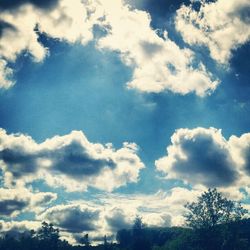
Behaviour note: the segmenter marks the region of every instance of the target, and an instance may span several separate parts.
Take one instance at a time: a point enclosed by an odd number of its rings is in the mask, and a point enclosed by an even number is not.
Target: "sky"
[[[250,208],[250,97],[250,2],[246,0],[185,0],[48,0],[44,1],[30,0],[1,0],[0,5],[0,233],[37,229],[43,220],[52,223],[60,229],[62,238],[75,245],[86,232],[94,242],[106,235],[113,240],[118,229],[130,228],[136,215],[140,215],[148,226],[185,226],[183,215],[185,211],[184,204],[193,201],[207,188],[216,188],[230,199],[242,202],[245,208]]]

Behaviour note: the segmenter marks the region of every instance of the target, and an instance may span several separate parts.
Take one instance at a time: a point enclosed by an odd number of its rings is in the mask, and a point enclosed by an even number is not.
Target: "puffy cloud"
[[[132,80],[128,83],[128,87],[137,89],[144,92],[155,92],[170,91],[181,94],[186,94],[194,91],[197,95],[202,96],[212,92],[218,86],[218,81],[212,80],[212,76],[208,73],[203,64],[195,65],[193,64],[194,55],[190,49],[182,49],[176,44],[169,39],[166,30],[164,33],[164,38],[160,37],[155,30],[150,27],[151,19],[150,15],[146,11],[132,10],[129,5],[124,5],[123,1],[116,1],[115,5],[110,3],[108,0],[103,0],[102,5],[105,16],[100,25],[104,26],[107,34],[98,41],[99,48],[105,48],[119,52],[124,63],[134,69]]]
[[[220,187],[220,189],[224,194],[229,195],[230,193],[231,198],[242,199],[242,193],[238,190],[248,185],[250,172],[249,169],[249,161],[250,137],[249,133],[244,134],[240,137],[232,135],[227,141],[222,135],[220,130],[213,128],[196,128],[194,129],[179,129],[171,136],[171,145],[167,147],[167,156],[165,156],[156,161],[156,169],[166,174],[166,178],[171,179],[180,179],[193,185],[202,185],[208,187]]]
[[[235,169],[235,163],[232,158],[229,146],[227,142],[223,137],[220,130],[212,128],[208,129],[202,128],[197,128],[192,130],[186,129],[178,129],[171,138],[172,145],[167,148],[168,155],[155,162],[158,170],[165,172],[168,176],[168,178],[173,178],[182,179],[191,183],[199,184],[203,184],[207,186],[230,186],[237,178],[237,173]]]
[[[102,36],[96,36],[96,41],[98,49],[107,49],[118,52],[121,56],[123,62],[134,70],[132,79],[128,84],[129,88],[134,88],[144,92],[155,92],[170,91],[181,94],[186,94],[194,91],[198,96],[203,96],[214,91],[218,83],[206,69],[202,63],[195,63],[194,53],[189,49],[182,49],[168,38],[167,32],[164,33],[164,38],[160,36],[150,27],[151,17],[147,12],[133,9],[123,1],[119,0],[111,4],[109,0],[95,1],[84,1],[76,0],[73,2],[69,0],[51,1],[48,0],[40,7],[38,1],[27,0],[23,2],[15,1],[10,6],[15,5],[15,10],[10,11],[7,7],[7,1],[3,1],[2,11],[0,8],[1,15],[0,22],[4,24],[1,32],[2,36],[0,42],[0,55],[5,64],[10,61],[13,62],[21,53],[26,52],[31,55],[34,61],[41,62],[49,52],[39,41],[39,33],[43,33],[50,37],[65,41],[71,43],[79,42],[84,45],[94,39],[94,27],[99,27],[100,30],[104,31]],[[0,71],[1,78],[5,79],[5,88],[11,87],[6,72],[11,70],[7,68]],[[55,8],[39,8],[42,7],[51,6],[51,3]]]
[[[250,2],[247,0],[233,0],[229,1],[225,0],[219,0],[210,2],[203,0],[199,2],[200,8],[194,8],[193,4],[198,4],[198,1],[193,1],[194,3],[188,6],[183,5],[177,12],[175,23],[176,24],[176,28],[182,35],[185,41],[190,44],[197,44],[207,46],[210,52],[212,58],[221,63],[227,63],[232,55],[232,51],[250,40],[250,32],[249,28],[250,20]]]
[[[139,176],[139,172],[144,166],[137,154],[137,145],[132,143],[124,143],[122,148],[115,150],[111,144],[104,145],[96,143],[89,142],[83,133],[79,131],[74,131],[67,135],[63,136],[56,136],[39,144],[34,141],[31,137],[20,134],[12,134],[8,135],[5,130],[0,130],[0,165],[3,171],[5,186],[23,185],[37,179],[43,179],[50,185],[55,187],[62,186],[71,191],[84,190],[89,186],[91,186],[109,191],[121,186],[129,182],[136,182]]]
[[[79,233],[87,231],[92,231],[97,230],[97,224],[99,217],[100,210],[93,208],[89,206],[81,204],[82,205],[78,204],[74,205],[75,204],[71,205],[60,205],[50,208],[38,217],[39,219],[48,221],[52,222],[55,226],[59,227],[64,230],[68,232],[75,233]]]
[[[49,192],[45,192],[33,193],[26,189],[10,189],[0,188],[0,217],[14,217],[23,212],[28,211],[38,212],[39,211],[45,206],[49,204],[49,203],[57,198],[57,195],[53,193]]]

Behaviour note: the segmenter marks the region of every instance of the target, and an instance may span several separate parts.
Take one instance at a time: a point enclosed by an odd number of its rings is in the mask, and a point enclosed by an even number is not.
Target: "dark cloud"
[[[90,143],[82,132],[78,131],[73,131],[69,134],[64,136],[56,136],[51,139],[47,139],[45,142],[38,144],[30,137],[22,134],[16,134],[8,135],[5,130],[0,130],[0,160],[3,164],[1,165],[5,184],[14,186],[18,184],[30,183],[38,179],[43,179],[50,185],[62,186],[71,191],[82,190],[87,188],[87,186],[92,184],[98,188],[111,190],[126,183],[137,179],[140,168],[144,167],[136,153],[138,147],[134,144],[124,143],[123,148],[117,150],[113,149],[111,145],[104,145],[96,143]],[[95,181],[102,176],[108,181]],[[115,171],[121,168],[121,171]],[[127,165],[124,167],[124,162]],[[62,176],[66,177],[63,180]]]
[[[38,198],[41,198],[37,200],[35,204],[37,206],[43,206],[44,204],[48,204],[54,200],[55,198],[56,200],[56,195],[53,193],[39,193],[37,194],[41,196]]]
[[[29,191],[30,190],[24,188],[12,189],[4,188],[0,188],[0,217],[3,216],[9,216],[14,217],[21,213],[29,210],[30,211],[36,211],[36,209],[41,208],[48,204],[57,198],[57,196],[55,193],[45,192],[33,193]]]
[[[98,220],[99,216],[99,211],[97,210],[91,210],[85,207],[81,207],[80,205],[76,205],[74,206],[70,205],[68,206],[57,206],[52,208],[45,212],[46,213],[42,216],[47,220],[48,220],[57,226],[69,232],[76,233],[78,233],[86,231],[92,231],[97,229],[96,221]]]
[[[144,1],[138,0],[127,0],[133,7],[141,9],[147,11],[154,17],[166,17],[170,13],[174,13],[176,9],[178,9],[181,5],[185,3],[186,4],[190,3],[190,0],[142,0]]]
[[[234,15],[238,16],[241,20],[247,24],[250,24],[250,6],[239,6],[233,14]]]
[[[187,158],[188,159],[183,161],[181,160],[174,165],[174,171],[182,175],[188,175],[191,179],[196,178],[202,182],[207,186],[227,186],[231,184],[235,181],[237,177],[237,173],[234,169],[234,165],[231,158],[228,150],[224,148],[217,144],[211,136],[199,134],[195,138],[195,140],[182,140],[181,145],[182,149]]]
[[[220,133],[220,131],[212,128],[208,129],[200,128],[191,130],[185,129],[178,130],[172,137],[172,146],[168,147],[168,156],[163,158],[156,163],[158,168],[174,178],[181,179],[193,184],[202,184],[209,187],[231,186],[238,178],[238,173],[227,142]]]
[[[25,175],[37,172],[39,166],[38,159],[47,159],[52,160],[53,164],[50,171],[56,172],[60,172],[66,174],[75,178],[81,178],[84,176],[98,175],[105,166],[109,168],[114,169],[116,165],[111,159],[97,159],[93,156],[88,153],[86,148],[80,143],[73,140],[71,143],[65,146],[58,149],[50,150],[47,149],[36,152],[31,153],[26,151],[25,148],[20,147],[15,147],[3,149],[0,153],[0,158],[5,162],[8,167],[8,171],[12,173],[14,177],[19,178]]]
[[[36,154],[32,154],[28,152],[25,151],[25,148],[18,147],[15,147],[11,148],[7,148],[0,151],[0,159],[4,161],[8,167],[8,171],[12,173],[14,177],[19,178],[24,175],[35,173],[37,170],[37,166],[36,162],[38,155]]]
[[[0,10],[11,10],[19,7],[22,5],[27,4],[31,4],[39,8],[45,9],[49,9],[55,7],[58,3],[59,0],[23,0],[1,0],[0,3]]]
[[[144,52],[148,57],[150,57],[154,56],[154,54],[159,52],[163,50],[164,48],[164,47],[158,44],[145,41],[141,42],[141,45]]]
[[[41,224],[36,222],[34,223],[31,221],[6,221],[6,222],[2,220],[1,222],[0,220],[0,235],[1,237],[7,235],[13,238],[17,238],[30,235],[30,230],[36,228],[38,228],[38,223],[39,225]]]
[[[8,201],[7,199],[5,200],[0,201],[0,216],[10,216],[17,211],[21,211],[22,210],[28,206],[28,202],[27,201],[15,200],[9,199]]]
[[[130,223],[126,220],[126,216],[123,210],[119,209],[116,209],[111,211],[111,215],[106,216],[106,219],[107,223],[112,231],[115,232],[116,232],[121,229],[124,229],[131,228],[131,223]]]
[[[14,30],[15,32],[16,29],[13,25],[9,24],[9,23],[2,20],[0,20],[0,39],[2,36],[4,31],[7,30]]]
[[[88,176],[95,175],[99,174],[104,167],[115,168],[115,164],[110,158],[104,159],[96,159],[88,153],[86,148],[84,148],[82,144],[76,141],[72,141],[71,143],[53,152],[49,153],[49,158],[54,160],[53,171],[58,171],[67,174],[76,178],[81,178],[85,175]]]

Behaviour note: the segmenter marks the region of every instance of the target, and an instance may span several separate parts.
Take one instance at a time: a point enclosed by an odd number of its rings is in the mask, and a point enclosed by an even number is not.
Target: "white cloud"
[[[103,0],[102,5],[105,16],[100,25],[106,27],[107,35],[101,38],[98,42],[99,48],[104,48],[119,52],[124,63],[133,68],[133,79],[128,83],[128,87],[137,89],[144,92],[154,92],[171,91],[175,93],[184,94],[194,92],[201,97],[211,92],[218,86],[218,81],[212,80],[212,77],[201,63],[197,67],[193,66],[194,55],[190,49],[182,49],[176,44],[168,38],[167,32],[164,33],[164,38],[160,37],[155,30],[150,27],[151,17],[147,12],[138,10],[132,10],[129,5],[124,5],[122,1],[116,1],[116,5],[110,5],[109,1]]]
[[[8,135],[5,130],[0,129],[0,165],[3,171],[4,181],[5,186],[22,186],[37,179],[43,179],[50,185],[54,187],[64,187],[69,191],[75,191],[86,190],[88,186],[110,191],[118,187],[125,185],[129,182],[137,182],[139,177],[139,172],[144,166],[137,154],[138,146],[133,143],[124,143],[122,148],[115,150],[111,144],[104,145],[96,143],[90,143],[81,131],[74,131],[67,135],[63,136],[56,136],[39,144],[34,141],[31,137],[20,134],[12,134]]]
[[[195,10],[192,5],[187,6],[183,5],[177,12],[175,23],[176,24],[176,28],[181,34],[186,42],[190,44],[194,44],[204,45],[208,47],[212,58],[220,63],[227,64],[232,55],[232,52],[240,46],[250,40],[250,31],[249,27],[250,21],[249,17],[250,9],[250,2],[247,0],[218,0],[214,2],[209,2],[202,0],[199,2],[201,6],[199,10]]]
[[[95,1],[85,1],[75,0],[73,3],[69,0],[60,0],[55,8],[45,9],[38,8],[33,5],[25,3],[14,10],[0,10],[1,14],[0,21],[4,21],[9,25],[3,29],[0,44],[0,55],[3,60],[14,62],[21,53],[26,52],[31,55],[34,61],[41,62],[48,53],[48,49],[43,46],[38,40],[38,31],[45,34],[50,37],[65,41],[71,43],[79,42],[84,45],[94,39],[93,28],[97,26],[107,34],[95,38],[99,49],[108,49],[119,53],[124,63],[133,69],[133,73],[132,80],[128,83],[128,87],[136,89],[143,92],[155,92],[170,91],[184,95],[194,91],[198,96],[203,96],[212,92],[216,89],[218,83],[206,69],[202,63],[194,66],[194,53],[188,49],[182,49],[176,44],[168,38],[167,31],[162,39],[150,26],[151,18],[147,12],[133,9],[121,0],[111,4],[109,0]],[[0,71],[1,78],[5,79],[5,88],[12,86],[6,76],[7,69]]]

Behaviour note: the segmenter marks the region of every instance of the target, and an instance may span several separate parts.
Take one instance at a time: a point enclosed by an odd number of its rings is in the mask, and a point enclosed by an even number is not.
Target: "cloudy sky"
[[[130,227],[136,214],[140,215],[148,225],[166,226],[183,225],[184,204],[188,201],[193,201],[205,188],[216,187],[228,197],[242,202],[246,208],[250,206],[250,62],[250,0],[112,0],[48,0],[44,1],[30,0],[1,0],[0,5],[0,226],[1,233],[8,231],[35,229],[45,220],[60,228],[62,237],[73,243],[86,233],[93,239],[114,235],[117,230]]]

